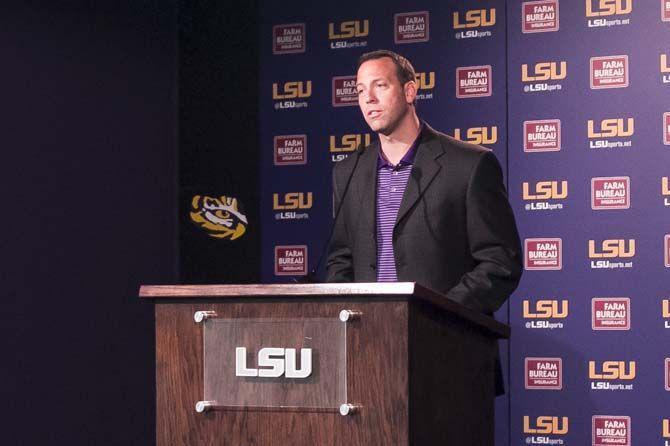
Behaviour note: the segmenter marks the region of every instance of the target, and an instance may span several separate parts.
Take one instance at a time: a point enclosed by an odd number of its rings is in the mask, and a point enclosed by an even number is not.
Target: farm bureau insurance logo
[[[592,446],[631,446],[631,418],[627,416],[595,415],[592,418]]]
[[[620,177],[597,177],[591,179],[591,209],[596,210],[621,209],[629,209],[631,204],[630,193],[630,178],[626,176]]]
[[[394,27],[395,35],[394,40],[396,44],[403,44],[423,42],[429,41],[429,11],[398,13],[394,15]]]
[[[635,120],[631,117],[626,118],[620,118],[604,119],[597,123],[595,120],[587,120],[587,133],[589,141],[589,148],[595,149],[627,148],[632,146],[632,140],[628,138],[635,134]]]
[[[238,199],[225,196],[215,197],[196,195],[191,199],[191,210],[190,215],[191,221],[203,229],[211,237],[221,239],[227,239],[234,240],[240,237],[246,232],[247,218],[240,210],[238,204]]]
[[[366,133],[364,134],[355,134],[333,135],[329,135],[329,151],[331,155],[331,162],[338,162],[346,158],[351,153],[355,151],[359,146],[366,147],[371,144],[371,134]]]
[[[459,128],[454,129],[453,135],[455,139],[466,142],[479,145],[485,145],[489,146],[495,144],[498,140],[498,126],[484,126],[482,127],[472,127],[468,128],[463,131]]]
[[[670,22],[670,0],[661,0],[661,9],[662,7],[661,13],[661,17],[662,21],[666,22]]]
[[[307,275],[307,267],[308,263],[307,258],[307,246],[303,245],[286,245],[282,246],[275,246],[274,253],[274,274],[277,276],[288,276]]]
[[[549,62],[539,62],[532,65],[526,64],[522,64],[521,69],[521,79],[524,84],[523,91],[526,93],[547,92],[560,91],[563,87],[559,81],[566,79],[567,75],[567,61],[561,61],[559,62],[551,61]]]
[[[617,55],[613,56],[590,57],[590,89],[596,89],[621,88],[625,88],[629,86],[629,64],[627,55]]]
[[[521,7],[522,11],[522,32],[525,33],[551,32],[559,30],[559,0],[542,0],[538,1],[533,1],[523,2]]]
[[[533,390],[562,390],[562,358],[543,358],[527,357],[524,362],[525,364],[525,388]]]
[[[558,201],[567,199],[568,195],[568,181],[564,180],[558,181],[546,180],[548,181],[538,181],[533,183],[523,182],[522,187],[522,197],[524,201],[529,202],[524,205],[524,209],[528,211],[550,211],[564,209],[564,204]]]
[[[308,212],[298,212],[301,211],[306,211],[312,208],[313,204],[313,192],[289,192],[284,194],[274,193],[273,196],[273,211],[275,211],[275,220],[304,220],[309,219],[310,216]]]
[[[356,75],[350,76],[336,76],[332,78],[332,107],[353,106],[358,106],[358,95],[356,85]]]
[[[278,166],[295,165],[303,165],[307,163],[307,135],[279,135],[274,137],[274,165]]]
[[[312,81],[308,80],[309,81],[292,81],[280,83],[273,83],[272,97],[275,102],[273,107],[277,110],[307,108],[310,104],[305,100],[311,97],[312,93]]]
[[[587,23],[589,28],[595,28],[630,25],[630,18],[610,18],[616,16],[625,16],[630,14],[633,10],[633,0],[586,0],[586,13]]]
[[[304,53],[306,48],[305,23],[295,23],[293,24],[273,25],[273,54],[278,55],[285,54]]]
[[[629,391],[634,390],[634,384],[630,383],[636,376],[636,361],[589,361],[589,369],[590,389],[596,391],[608,390],[609,391]]]
[[[636,246],[635,239],[609,239],[603,241],[598,245],[595,240],[588,240],[588,246],[590,265],[591,269],[628,269],[633,267],[633,261],[626,260],[633,258],[636,253]]]
[[[463,13],[457,11],[453,13],[453,28],[461,31],[455,32],[455,39],[481,38],[493,36],[490,30],[481,31],[477,28],[493,27],[496,23],[496,8],[484,9],[469,10]]]
[[[567,299],[559,300],[540,299],[533,303],[529,300],[524,300],[522,304],[523,306],[523,317],[526,321],[525,328],[532,329],[547,329],[551,330],[564,328],[563,322],[559,321],[567,318],[569,314],[569,302]]]
[[[458,67],[456,71],[456,98],[462,98],[484,97],[492,95],[492,68],[489,64],[480,66]]]
[[[592,300],[592,330],[630,330],[630,310],[630,299],[626,297],[594,297]]]
[[[661,82],[664,84],[670,84],[670,56],[667,52],[666,54],[660,54],[660,66]]]
[[[548,119],[546,120],[532,120],[523,122],[524,134],[524,152],[549,152],[561,150],[561,121],[558,119]]]
[[[566,416],[542,416],[532,417],[527,415],[523,417],[523,433],[529,435],[524,440],[526,444],[564,445],[563,436],[567,435],[569,431],[569,418]]]
[[[562,238],[531,238],[524,240],[525,262],[525,270],[562,270]]]
[[[364,38],[369,36],[369,31],[370,27],[368,18],[363,20],[352,20],[336,23],[328,23],[328,39],[330,42],[330,48],[335,50],[340,49],[357,48],[366,47],[368,43]]]
[[[436,84],[434,70],[429,72],[420,72],[416,73],[415,80],[418,89],[416,97],[417,100],[428,100],[434,98],[434,89]]]

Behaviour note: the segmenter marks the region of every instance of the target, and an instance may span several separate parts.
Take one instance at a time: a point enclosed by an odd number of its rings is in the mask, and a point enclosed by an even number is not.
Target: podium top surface
[[[241,285],[141,285],[139,293],[140,298],[167,300],[171,299],[208,298],[224,299],[229,298],[271,298],[297,298],[314,296],[343,297],[368,297],[394,299],[403,297],[427,302],[447,312],[469,321],[489,332],[496,337],[503,338],[508,338],[510,334],[510,327],[486,315],[457,303],[438,293],[414,282],[393,282],[391,283],[330,283],[308,284],[263,284]]]

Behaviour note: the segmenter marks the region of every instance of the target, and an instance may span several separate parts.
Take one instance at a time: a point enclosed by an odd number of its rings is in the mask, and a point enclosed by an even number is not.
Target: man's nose
[[[377,99],[375,94],[373,93],[375,92],[367,92],[369,93],[365,93],[365,102],[368,103],[373,103],[377,102]]]

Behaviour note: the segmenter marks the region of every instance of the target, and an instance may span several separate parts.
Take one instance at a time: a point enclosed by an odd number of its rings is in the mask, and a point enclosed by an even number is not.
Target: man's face
[[[404,87],[397,78],[396,68],[392,60],[387,57],[369,60],[362,64],[358,70],[357,79],[358,102],[365,120],[373,131],[386,135],[392,134],[410,110],[411,99],[407,95]]]

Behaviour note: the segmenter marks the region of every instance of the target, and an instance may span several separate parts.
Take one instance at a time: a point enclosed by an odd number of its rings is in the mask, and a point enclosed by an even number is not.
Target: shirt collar
[[[414,161],[424,127],[424,123],[422,121],[416,138],[406,153],[403,157],[398,164],[398,166],[408,165],[412,165]],[[377,168],[388,167],[395,167],[388,161],[384,155],[380,144],[378,149]]]

